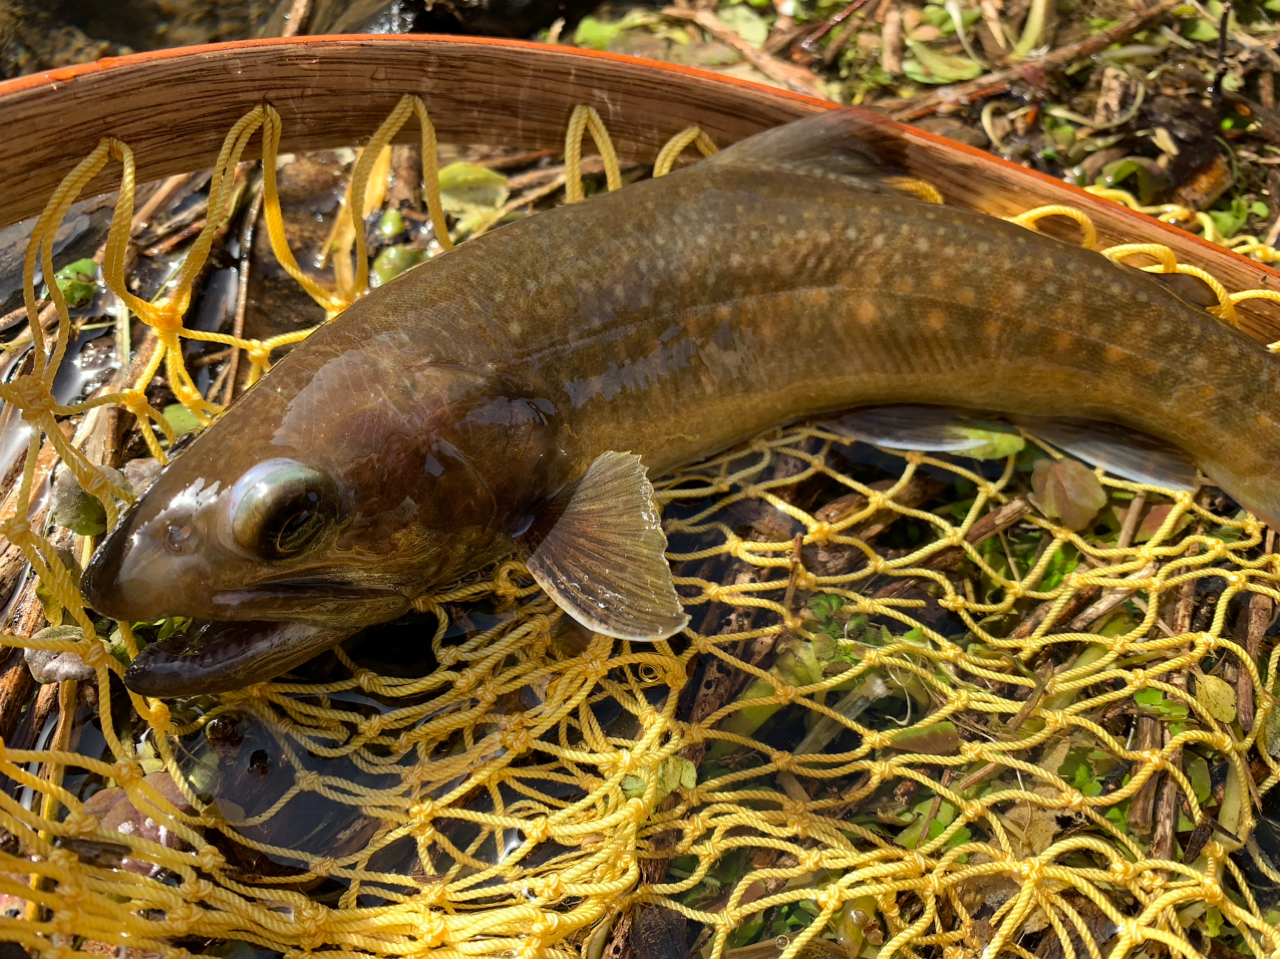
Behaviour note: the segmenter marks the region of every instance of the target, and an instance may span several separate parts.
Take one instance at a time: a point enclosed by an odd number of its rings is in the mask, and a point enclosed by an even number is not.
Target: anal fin
[[[1011,423],[978,417],[945,408],[913,405],[889,405],[854,410],[824,424],[834,432],[884,448],[955,453],[979,459],[1001,459],[1022,450],[1026,442]]]
[[[690,622],[675,590],[670,567],[664,555],[667,543],[647,473],[637,455],[610,451],[597,456],[552,523],[534,522],[534,531],[548,526],[538,539],[525,544],[531,549],[526,561],[533,578],[570,616],[595,632],[626,640],[655,641],[670,637]]]
[[[980,459],[998,459],[1020,451],[1024,444],[1018,426],[1064,452],[1128,480],[1174,490],[1194,491],[1199,485],[1199,474],[1189,455],[1177,447],[1142,432],[1100,420],[1050,417],[1010,416],[1011,422],[989,419],[948,408],[911,405],[890,405],[853,410],[823,424],[834,432],[884,448],[930,452],[945,452]]]
[[[1180,491],[1195,491],[1199,485],[1199,474],[1189,455],[1180,449],[1145,433],[1102,421],[1031,417],[1017,417],[1016,422],[1038,437],[1063,451],[1130,481]]]

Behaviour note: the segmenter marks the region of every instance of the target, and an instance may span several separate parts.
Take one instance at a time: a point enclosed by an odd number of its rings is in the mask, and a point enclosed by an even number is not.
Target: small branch
[[[663,15],[672,19],[694,22],[711,36],[735,49],[747,61],[767,76],[791,90],[826,100],[830,99],[811,72],[758,49],[746,41],[721,21],[714,11],[707,9],[691,10],[670,6],[662,10]]]
[[[1265,595],[1255,593],[1244,596],[1237,618],[1235,637],[1242,646],[1249,660],[1256,663],[1258,661],[1262,638],[1270,625],[1272,614],[1272,600]],[[1249,673],[1242,665],[1236,672],[1237,717],[1243,732],[1247,734],[1252,731],[1256,714],[1254,685]]]
[[[966,83],[951,85],[935,93],[876,105],[900,121],[912,121],[932,114],[945,105],[953,103],[970,103],[1006,93],[1012,83],[1022,80],[1036,84],[1042,82],[1044,75],[1101,52],[1110,46],[1146,28],[1165,16],[1183,0],[1160,0],[1156,4],[1138,12],[1108,30],[1056,50],[1037,60],[1026,61],[982,76]]]

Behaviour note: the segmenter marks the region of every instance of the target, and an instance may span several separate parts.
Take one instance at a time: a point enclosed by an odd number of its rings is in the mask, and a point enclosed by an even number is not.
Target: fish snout
[[[189,590],[185,584],[197,581],[203,562],[191,553],[176,556],[174,551],[164,549],[152,538],[122,528],[101,542],[83,573],[81,590],[90,607],[101,615],[118,620],[151,620],[186,612],[181,608]]]
[[[102,615],[115,619],[128,619],[128,602],[122,603],[122,596],[116,587],[122,562],[122,552],[115,537],[107,537],[95,551],[83,573],[81,584],[81,593],[90,607]]]

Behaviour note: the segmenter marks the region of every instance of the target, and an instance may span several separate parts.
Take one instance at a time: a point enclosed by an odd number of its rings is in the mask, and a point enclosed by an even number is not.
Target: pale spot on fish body
[[[925,322],[928,327],[935,332],[941,332],[947,325],[947,318],[946,314],[943,310],[936,308],[928,310],[925,316]]]
[[[878,308],[874,302],[866,299],[862,299],[857,302],[854,309],[855,315],[858,320],[865,325],[873,324],[878,318],[879,312]]]
[[[1121,362],[1127,355],[1127,350],[1115,344],[1109,345],[1105,348],[1105,356],[1108,362],[1114,364]]]
[[[976,292],[974,288],[970,287],[961,287],[954,292],[954,299],[958,304],[967,306],[975,304],[976,299]],[[937,276],[945,282],[945,278],[940,274]]]
[[[1197,354],[1192,359],[1190,363],[1191,367],[1197,371],[1203,371],[1207,369],[1209,365],[1209,360],[1204,354]]]

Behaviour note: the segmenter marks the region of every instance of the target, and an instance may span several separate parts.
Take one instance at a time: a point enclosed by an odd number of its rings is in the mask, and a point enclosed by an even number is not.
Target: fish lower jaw
[[[247,621],[241,622],[192,622],[186,633],[145,647],[128,667],[123,678],[126,687],[140,695],[164,699],[221,693],[275,678],[341,642],[356,632],[357,628],[303,623]]]

